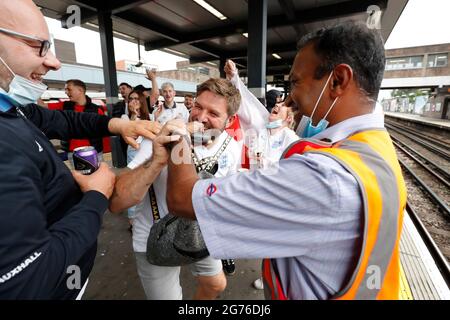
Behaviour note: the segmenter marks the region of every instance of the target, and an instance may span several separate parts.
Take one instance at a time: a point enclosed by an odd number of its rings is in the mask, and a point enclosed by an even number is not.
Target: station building
[[[450,119],[450,67],[449,63],[450,43],[416,47],[386,50],[386,68],[384,78],[382,85],[382,89],[403,89],[422,90],[424,94],[414,99],[406,96],[389,99],[386,99],[381,103],[386,111],[415,113],[421,114],[426,117],[440,119]]]

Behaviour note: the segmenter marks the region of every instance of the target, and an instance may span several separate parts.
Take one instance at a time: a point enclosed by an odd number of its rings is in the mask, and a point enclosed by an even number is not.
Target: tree
[[[425,94],[423,89],[396,89],[391,92],[391,97],[396,98],[402,98],[400,97],[407,98],[405,97],[409,98],[409,102],[412,103],[414,103],[417,96],[421,96],[426,95],[428,94]]]

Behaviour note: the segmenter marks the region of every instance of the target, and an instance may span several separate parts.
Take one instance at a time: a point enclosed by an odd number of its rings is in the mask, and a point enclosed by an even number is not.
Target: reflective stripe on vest
[[[312,152],[331,157],[347,169],[356,179],[361,189],[364,206],[364,229],[362,249],[358,263],[350,280],[345,287],[332,298],[337,299],[397,299],[399,295],[400,268],[399,251],[399,242],[401,231],[404,207],[406,203],[406,189],[393,145],[386,131],[381,129],[361,132],[354,135],[347,139],[328,148],[320,144],[315,145],[315,141],[311,140],[307,141],[302,140],[293,145],[285,152],[284,156],[289,157],[296,153]],[[284,293],[280,284],[278,294],[270,294],[270,298],[283,297]],[[280,278],[272,271],[277,280],[265,278],[266,282],[276,283]],[[303,149],[303,152],[292,152],[293,149]],[[264,269],[263,276],[269,276],[268,272]]]

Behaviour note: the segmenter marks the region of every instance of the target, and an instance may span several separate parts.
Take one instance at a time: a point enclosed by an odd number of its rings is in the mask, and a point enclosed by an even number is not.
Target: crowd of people
[[[195,256],[173,245],[177,252],[193,259],[189,266],[197,284],[195,299],[215,299],[227,286],[226,275],[235,273],[234,258],[262,259],[262,277],[255,280],[254,287],[264,290],[267,299],[398,299],[400,279],[399,241],[406,198],[406,188],[391,140],[384,127],[383,115],[374,111],[385,65],[384,44],[378,32],[358,23],[346,23],[314,32],[302,39],[289,76],[291,89],[288,96],[274,90],[267,92],[265,106],[246,88],[233,61],[228,60],[225,66],[226,79],[212,78],[198,85],[196,95],[184,95],[184,104],[175,103],[176,90],[171,82],[158,85],[156,71],[148,70],[146,76],[152,88],[121,83],[118,88],[123,100],[114,105],[110,117],[86,95],[86,84],[77,78],[66,81],[65,90],[69,100],[46,107],[36,104],[46,88],[41,79],[50,70],[58,70],[61,64],[50,50],[49,32],[41,12],[31,0],[0,3],[0,285],[0,299],[80,299],[86,287],[96,254],[96,244],[104,212],[128,213],[138,274],[148,299],[182,299],[179,265],[150,263],[148,255],[148,242],[154,227],[170,214],[172,220],[197,221],[206,254]],[[127,157],[127,168],[117,176],[104,162],[91,176],[69,170],[55,150],[49,139],[59,139],[70,160],[76,147],[89,145],[95,147],[102,161],[103,138],[120,134],[123,155]],[[82,286],[71,288],[67,284],[70,266],[79,267]]]

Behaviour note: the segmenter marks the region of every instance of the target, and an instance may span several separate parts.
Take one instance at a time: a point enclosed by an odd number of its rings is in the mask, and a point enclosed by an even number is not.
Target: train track
[[[418,174],[408,165],[403,160],[399,159],[400,164],[404,170],[408,172],[413,178],[419,186],[434,203],[439,207],[439,211],[442,212],[445,217],[450,220],[450,208],[443,196],[442,196],[435,190],[431,187],[427,181],[420,177],[420,175]]]
[[[450,261],[450,209],[450,175],[449,171],[450,165],[450,143],[442,139],[399,125],[386,124],[397,151],[399,162],[402,167],[408,191],[408,212],[434,258],[440,269],[448,273],[448,261]],[[445,261],[438,261],[444,257]]]
[[[442,139],[430,136],[420,131],[415,130],[404,126],[387,121],[385,124],[386,128],[412,140],[416,143],[420,145],[446,160],[446,161],[450,161],[450,143]]]
[[[392,122],[386,122],[385,125],[388,130],[393,131],[411,140],[434,153],[434,154],[438,155],[447,161],[450,161],[450,143],[442,139],[435,138],[428,135],[422,132],[415,130],[409,128],[401,125],[390,123]]]
[[[391,137],[396,148],[413,160],[444,185],[448,188],[450,188],[450,174],[448,170],[434,160],[431,159],[405,143],[393,136]]]
[[[446,149],[450,149],[450,137],[447,139],[441,138],[434,134],[428,134],[422,131],[417,130],[412,128],[409,126],[404,125],[394,122],[390,120],[386,120],[385,123],[391,126],[392,128],[392,126],[419,137],[433,144],[435,144],[442,148]]]
[[[407,202],[406,209],[407,213],[410,217],[413,223],[424,242],[428,249],[444,279],[450,288],[450,266],[446,258],[438,247],[430,234],[420,219],[416,211],[411,206],[409,202]]]

